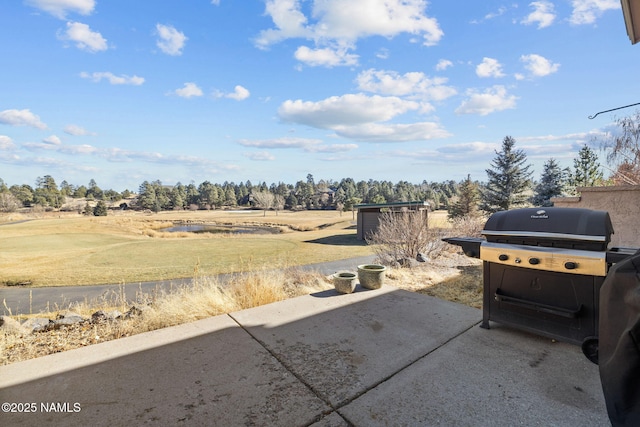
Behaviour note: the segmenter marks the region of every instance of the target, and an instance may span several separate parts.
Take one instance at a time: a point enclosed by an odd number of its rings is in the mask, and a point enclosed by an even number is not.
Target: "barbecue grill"
[[[483,316],[481,327],[490,329],[490,320],[562,341],[579,344],[598,335],[599,293],[603,282],[611,266],[633,254],[638,249],[628,248],[608,248],[614,230],[608,212],[577,208],[551,208],[528,208],[497,212],[489,217],[482,232],[484,238],[456,237],[444,238],[446,242],[460,246],[466,255],[483,260]]]

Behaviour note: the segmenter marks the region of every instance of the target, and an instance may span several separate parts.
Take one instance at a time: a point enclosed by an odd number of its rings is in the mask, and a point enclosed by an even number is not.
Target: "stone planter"
[[[386,270],[386,266],[375,264],[366,264],[358,266],[358,277],[360,285],[365,288],[370,289],[379,289],[383,285]]]
[[[339,272],[334,274],[332,280],[334,285],[337,292],[345,294],[354,292],[356,285],[356,274],[351,272]]]

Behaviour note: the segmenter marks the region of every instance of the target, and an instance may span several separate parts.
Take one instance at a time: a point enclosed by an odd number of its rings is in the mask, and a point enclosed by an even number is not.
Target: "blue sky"
[[[34,184],[37,177],[46,175],[80,186],[94,179],[102,189],[135,190],[145,180],[160,180],[165,184],[235,181],[296,183],[311,173],[317,180],[351,178],[415,182],[472,179],[482,180],[505,136],[512,136],[534,166],[534,178],[538,179],[544,162],[553,156],[562,166],[571,166],[581,146],[605,134],[615,118],[633,112],[628,109],[587,119],[596,112],[639,102],[640,47],[630,44],[618,0],[504,1],[341,0],[13,0],[0,3],[0,177],[8,184]]]

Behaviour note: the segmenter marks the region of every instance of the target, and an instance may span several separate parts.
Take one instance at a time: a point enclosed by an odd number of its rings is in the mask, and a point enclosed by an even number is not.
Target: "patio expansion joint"
[[[262,347],[292,375],[301,383],[306,387],[319,399],[332,409],[320,414],[310,423],[307,425],[311,425],[321,420],[331,413],[335,412],[342,417],[342,415],[337,412],[337,408],[327,399],[324,398],[321,393],[317,390],[302,377],[298,374],[295,371],[289,364],[268,347],[268,345],[253,334],[243,325],[238,320],[233,317],[232,313],[226,314],[243,330],[256,342]],[[344,421],[351,425],[346,419]]]
[[[370,391],[390,380],[392,378],[403,371],[419,362],[457,338],[475,327],[480,325],[481,321],[478,321],[451,337],[441,343],[423,355],[408,363],[364,390],[356,394],[352,397],[341,402],[337,406],[336,411],[340,413],[339,409],[347,405],[356,400]]]
[[[319,421],[331,413],[334,412],[350,425],[354,425],[341,413],[340,409],[346,406],[372,390],[388,381],[399,373],[419,362],[473,328],[480,325],[481,321],[475,322],[449,338],[445,340],[426,353],[396,370],[382,379],[349,398],[341,401],[334,405],[309,383],[294,370],[289,364],[270,349],[268,345],[256,336],[229,313],[228,316],[254,340],[262,347],[292,375],[313,393],[319,399],[329,406],[332,410],[325,413],[319,414],[311,424]]]

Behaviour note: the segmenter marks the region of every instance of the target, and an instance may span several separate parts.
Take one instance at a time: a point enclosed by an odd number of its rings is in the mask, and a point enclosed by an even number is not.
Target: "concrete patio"
[[[235,426],[432,426],[609,426],[597,368],[587,360],[577,346],[553,341],[492,323],[492,330],[479,329],[481,310],[386,286],[376,291],[359,288],[352,294],[342,295],[331,290],[40,358],[0,367],[0,401],[37,404],[35,413],[0,413],[0,425],[13,426],[51,425],[70,426],[170,425]],[[50,402],[58,403],[63,412],[45,412]]]

